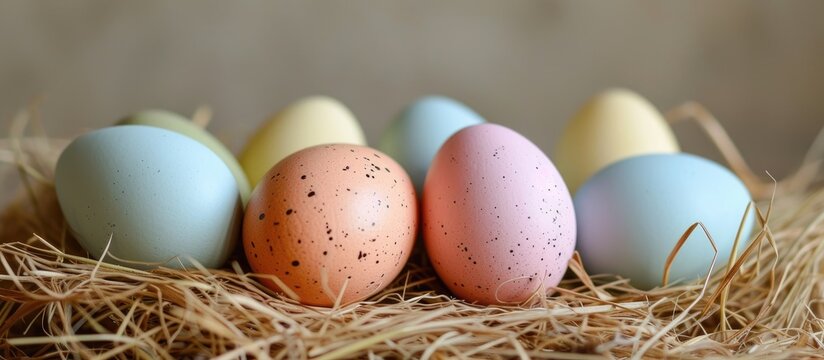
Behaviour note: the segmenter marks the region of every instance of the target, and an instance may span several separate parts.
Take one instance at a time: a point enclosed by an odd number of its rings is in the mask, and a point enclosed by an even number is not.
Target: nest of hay
[[[570,272],[553,295],[538,294],[521,306],[477,306],[451,298],[421,252],[413,255],[403,273],[387,289],[365,301],[328,308],[308,307],[264,288],[244,268],[243,259],[235,259],[223,269],[196,268],[180,270],[162,268],[151,271],[136,270],[91,260],[68,234],[50,181],[54,162],[64,144],[37,136],[23,137],[24,120],[13,123],[12,137],[0,144],[0,159],[18,168],[24,190],[0,217],[0,358],[215,358],[442,358],[447,357],[470,358],[698,358],[715,357],[794,358],[824,355],[824,187],[791,187],[776,198],[755,204],[760,225],[746,248],[708,278],[644,291],[633,288],[626,279],[609,275],[588,275],[577,256],[570,263]],[[805,185],[815,181],[808,168]],[[719,144],[727,156],[731,150]]]

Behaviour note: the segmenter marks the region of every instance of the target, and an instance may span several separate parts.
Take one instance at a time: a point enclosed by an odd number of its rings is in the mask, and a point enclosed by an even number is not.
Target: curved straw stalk
[[[692,119],[710,138],[733,171],[738,175],[750,190],[755,199],[767,199],[774,190],[774,182],[766,180],[755,174],[719,121],[701,104],[694,102],[687,102],[667,112],[666,117],[671,124]],[[803,192],[815,181],[824,162],[824,128],[823,126],[803,160],[798,170],[786,178],[778,182],[776,191],[780,194],[786,194]]]
[[[11,140],[0,144],[0,157],[20,169],[28,189],[6,210],[0,221],[0,305],[0,357],[160,358],[169,359],[214,356],[220,359],[241,358],[307,358],[394,357],[436,358],[453,357],[578,359],[585,358],[697,358],[714,357],[791,358],[819,356],[824,349],[824,272],[824,189],[753,206],[760,227],[744,249],[716,273],[704,279],[642,291],[617,276],[587,274],[577,253],[570,263],[571,275],[550,296],[537,292],[529,302],[518,306],[477,306],[450,298],[422,253],[415,253],[403,272],[388,288],[365,301],[326,309],[305,306],[261,287],[239,258],[223,269],[134,270],[89,259],[71,240],[54,197],[50,168],[58,151],[43,151],[44,137],[23,137],[21,125]]]

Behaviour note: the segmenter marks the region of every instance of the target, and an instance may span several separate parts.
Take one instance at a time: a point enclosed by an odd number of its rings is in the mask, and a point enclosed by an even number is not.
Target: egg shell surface
[[[574,198],[578,222],[578,244],[584,264],[590,273],[616,274],[630,279],[633,286],[648,289],[661,285],[667,257],[688,227],[700,221],[707,227],[719,250],[715,269],[721,269],[728,261],[739,227],[751,198],[744,184],[731,172],[717,163],[690,154],[654,154],[630,158],[611,165],[599,172],[583,186]],[[694,280],[705,276],[712,262],[714,252],[708,239],[700,227],[690,235],[679,252],[671,268],[670,282]],[[751,211],[742,232],[741,247],[746,243],[755,223]]]
[[[657,109],[648,101],[636,93],[625,89],[611,89],[594,97],[587,102],[568,124],[562,135],[556,148],[554,160],[559,170],[573,194],[591,176],[604,167],[619,160],[634,156],[653,153],[674,153],[680,151],[677,141],[669,125]]]
[[[418,225],[416,197],[411,181],[402,168],[388,156],[368,147],[343,144],[313,146],[290,155],[271,169],[253,193],[244,219],[243,232],[244,249],[253,272],[277,276],[289,289],[284,289],[271,280],[262,279],[263,284],[274,290],[297,295],[300,302],[310,305],[331,306],[346,283],[342,300],[344,304],[364,299],[387,286],[401,271],[411,253]]]
[[[188,256],[209,268],[219,267],[224,263],[236,244],[242,219],[242,207],[235,179],[225,163],[212,151],[202,144],[186,136],[160,128],[135,125],[124,125],[93,131],[74,140],[64,151],[58,160],[55,181],[59,204],[73,233],[83,248],[96,258],[100,258],[110,238],[111,245],[104,261],[139,268],[149,268],[154,266],[132,263],[133,261],[160,263],[170,267],[191,266]],[[118,261],[114,257],[128,261]]]
[[[251,191],[251,187],[245,174],[238,161],[229,149],[220,141],[207,131],[186,118],[173,112],[162,110],[146,110],[130,116],[120,121],[118,125],[141,125],[157,127],[173,131],[187,136],[203,144],[213,151],[225,163],[232,173],[235,178],[243,203],[247,203]]]
[[[419,194],[421,193],[426,174],[435,155],[446,140],[456,132],[468,126],[480,124],[486,122],[483,118],[467,106],[455,100],[441,96],[428,96],[415,101],[400,113],[384,134],[381,140],[379,148],[400,163],[409,174]]]
[[[292,104],[269,119],[251,138],[239,157],[240,162],[253,186],[259,183],[265,173],[278,162],[294,152],[316,145],[338,143],[366,145],[365,137],[359,124],[352,113],[342,104],[338,101],[328,97],[316,96],[303,99]]]
[[[530,141],[514,131],[496,124],[482,124],[465,128],[449,138],[437,154],[427,177],[423,197],[423,227],[426,250],[437,273],[454,294],[466,300],[483,304],[518,303],[526,300],[542,287],[547,292],[561,281],[575,247],[576,231],[575,215],[570,195],[561,177],[549,159]]]

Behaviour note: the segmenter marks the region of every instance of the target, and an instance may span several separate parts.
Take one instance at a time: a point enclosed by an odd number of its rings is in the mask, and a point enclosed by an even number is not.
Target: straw
[[[742,251],[732,254],[726,267],[714,264],[716,272],[691,282],[672,284],[645,291],[632,287],[629,281],[610,274],[588,274],[577,253],[572,259],[568,276],[553,292],[539,291],[526,303],[503,306],[477,306],[451,297],[421,253],[415,253],[400,276],[384,290],[364,301],[321,308],[302,305],[288,295],[272,293],[256,280],[266,275],[244,273],[242,259],[234,260],[222,269],[206,269],[198,266],[185,270],[162,268],[150,271],[136,270],[88,258],[69,235],[51,183],[54,160],[66,141],[48,140],[44,134],[27,135],[24,130],[32,115],[28,111],[18,114],[12,138],[0,142],[0,159],[19,170],[25,189],[0,216],[0,339],[0,357],[125,359],[236,358],[284,359],[393,358],[547,358],[558,359],[619,358],[685,358],[729,357],[780,359],[818,357],[824,352],[824,188],[814,186],[812,181],[775,182],[763,199],[747,208],[757,218],[757,229],[750,238],[740,233],[737,241],[747,243]],[[702,230],[712,242],[712,234],[698,222],[684,231],[683,243],[691,231]],[[811,154],[802,167],[807,169],[820,158]],[[750,180],[748,185],[759,189],[766,180]],[[677,246],[669,258],[677,258]],[[330,296],[341,294],[330,288]]]

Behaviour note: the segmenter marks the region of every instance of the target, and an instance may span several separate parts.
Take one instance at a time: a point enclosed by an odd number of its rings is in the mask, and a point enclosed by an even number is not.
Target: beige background
[[[338,98],[350,107],[364,125],[369,141],[374,144],[394,114],[405,104],[427,93],[445,94],[465,102],[489,119],[521,131],[545,150],[550,150],[567,119],[586,98],[608,86],[625,86],[637,90],[664,110],[691,98],[707,105],[722,121],[755,168],[783,175],[796,165],[824,121],[824,2],[818,1],[597,1],[411,1],[407,2],[361,1],[315,2],[293,1],[0,1],[0,124],[6,129],[10,116],[37,94],[45,96],[43,111],[52,136],[72,136],[90,128],[105,126],[127,113],[151,106],[189,113],[200,104],[210,104],[216,112],[212,130],[237,150],[253,130],[269,114],[301,96],[324,93]],[[675,129],[686,150],[713,156],[715,151],[693,125],[680,125]]]

